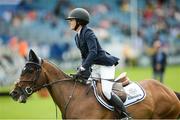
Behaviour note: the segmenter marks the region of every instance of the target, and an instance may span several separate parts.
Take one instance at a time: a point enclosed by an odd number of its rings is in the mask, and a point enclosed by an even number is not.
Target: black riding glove
[[[78,79],[83,79],[84,80],[89,78],[90,74],[91,73],[89,69],[85,69],[84,67],[80,66],[77,71],[77,73],[73,76]]]
[[[81,66],[77,68],[77,72],[74,76],[76,77],[74,78],[81,78],[83,73],[84,70],[85,72],[85,68],[84,68]]]

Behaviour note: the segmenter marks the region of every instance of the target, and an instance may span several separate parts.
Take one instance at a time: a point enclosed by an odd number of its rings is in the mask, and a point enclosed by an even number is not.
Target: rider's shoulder
[[[85,27],[84,30],[83,28],[84,34],[89,35],[94,35],[94,33],[93,29],[89,27]]]

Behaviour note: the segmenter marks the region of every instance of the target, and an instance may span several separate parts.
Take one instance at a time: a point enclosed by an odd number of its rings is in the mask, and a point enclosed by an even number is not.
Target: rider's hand
[[[79,67],[78,68],[77,72],[74,76],[74,78],[78,79],[78,78],[82,77],[83,73],[85,70],[85,68],[81,66]]]
[[[82,72],[86,70],[83,66],[82,66],[78,67],[77,73],[78,72]]]

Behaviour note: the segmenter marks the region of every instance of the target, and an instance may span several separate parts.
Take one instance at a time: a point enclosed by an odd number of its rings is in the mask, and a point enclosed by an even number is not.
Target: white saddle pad
[[[125,87],[124,88],[127,95],[126,101],[124,103],[125,107],[127,107],[131,105],[135,104],[142,101],[146,96],[146,94],[143,88],[137,83],[131,82],[130,84]],[[95,96],[99,103],[105,107],[106,108],[112,111],[114,111],[114,106],[112,106],[105,102],[101,97],[101,96],[98,95],[96,88],[96,82],[94,81],[92,81],[92,84]]]
[[[144,100],[144,99],[146,96],[145,90],[137,83],[132,82],[132,83],[128,85],[125,87],[124,88],[125,91],[127,95],[126,101],[124,103],[125,106],[127,107],[134,104],[139,102],[143,100]]]

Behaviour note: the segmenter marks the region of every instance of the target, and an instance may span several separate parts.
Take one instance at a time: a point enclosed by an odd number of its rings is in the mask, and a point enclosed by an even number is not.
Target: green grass
[[[55,119],[56,117],[56,108],[54,103],[50,97],[46,98],[42,98],[40,97],[36,94],[33,95],[33,96],[28,99],[27,103],[23,104],[17,103],[19,102],[15,102],[9,97],[1,97],[0,100],[0,119],[49,119],[47,120]],[[58,114],[58,118],[61,118],[60,115],[59,109],[57,107]]]
[[[125,68],[120,68],[120,70],[116,72],[116,76],[121,72],[127,71],[127,75],[131,80],[136,81],[140,81],[146,79],[152,79],[152,70],[149,66],[148,68],[146,67],[135,67],[137,68],[131,67],[129,67]],[[180,92],[180,66],[168,66],[164,75],[164,84],[170,88],[176,91]]]
[[[27,103],[23,104],[17,103],[19,102],[15,102],[9,97],[0,97],[0,119],[47,119],[49,120],[56,119],[56,110],[55,105],[52,100],[51,97],[46,98],[42,98],[37,95],[38,94],[34,94],[33,96],[28,99]],[[121,72],[122,72],[126,71],[129,78],[134,81],[140,81],[140,80],[152,78],[152,73],[151,68],[138,67],[136,68],[126,67],[128,68],[122,68],[118,69],[117,67],[116,77]],[[172,89],[180,92],[180,86],[179,88],[180,82],[180,66],[169,66],[166,71],[164,83],[166,85]],[[0,91],[6,91],[10,89],[11,88],[0,88]],[[59,110],[58,111],[58,118],[61,118]],[[69,73],[73,71],[71,71],[66,72]]]

